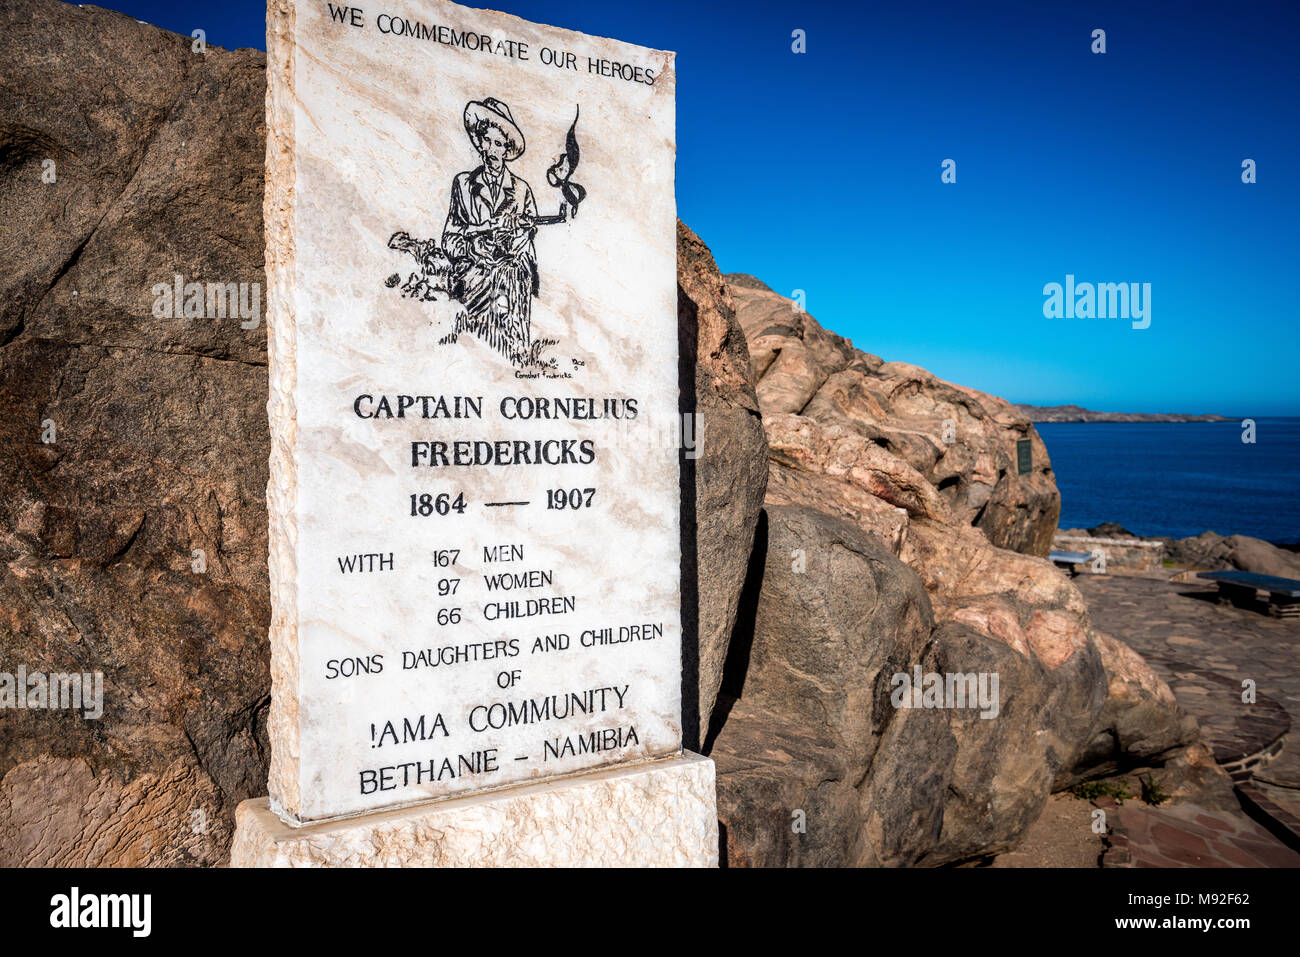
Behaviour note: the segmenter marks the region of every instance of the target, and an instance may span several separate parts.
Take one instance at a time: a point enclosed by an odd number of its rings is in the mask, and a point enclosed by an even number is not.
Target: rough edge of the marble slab
[[[271,811],[267,797],[244,801],[238,806],[230,866],[357,866],[466,867],[618,866],[717,867],[719,853],[715,770],[713,760],[688,752],[668,758],[604,769],[590,773],[298,827],[287,825]]]
[[[297,239],[294,224],[296,182],[294,64],[296,6],[291,0],[269,0],[267,7],[267,56],[265,182],[263,205],[267,293],[269,465],[267,492],[268,536],[268,572],[272,614],[269,628],[271,693],[267,732],[272,745],[268,773],[268,792],[295,815],[301,810],[301,705],[298,594],[298,496],[297,331],[295,300],[297,285]]]

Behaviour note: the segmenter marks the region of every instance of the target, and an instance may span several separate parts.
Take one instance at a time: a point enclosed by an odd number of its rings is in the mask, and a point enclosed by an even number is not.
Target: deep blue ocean
[[[1243,534],[1278,543],[1300,543],[1300,418],[1256,418],[1256,443],[1243,444],[1241,421],[1217,423],[1040,423],[1036,426],[1047,447],[1062,499],[1061,528],[1088,528],[1109,520],[1139,535],[1185,537],[1211,530],[1223,535]]]

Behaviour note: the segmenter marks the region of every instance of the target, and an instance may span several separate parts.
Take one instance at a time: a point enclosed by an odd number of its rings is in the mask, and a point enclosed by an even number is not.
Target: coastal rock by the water
[[[759,402],[765,416],[801,416],[824,429],[839,428],[842,434],[857,434],[860,447],[875,446],[913,469],[950,509],[954,520],[980,528],[994,546],[1046,557],[1059,514],[1060,502],[1046,447],[1028,419],[1003,399],[940,380],[925,370],[904,362],[889,362],[854,348],[848,340],[829,332],[791,300],[779,295],[751,276],[736,274],[726,277],[749,345]],[[1017,442],[1030,442],[1031,468],[1027,474],[1018,474]]]
[[[1046,559],[997,546],[1036,540],[1042,522],[1054,521],[1058,499],[1044,452],[1038,476],[1018,476],[1005,450],[1034,429],[996,398],[948,385],[921,370],[858,353],[750,276],[728,279],[750,346],[771,460],[766,505],[710,742],[719,770],[719,812],[726,830],[725,852],[731,864],[940,864],[989,854],[1013,846],[1041,810],[1050,792],[1117,766],[1178,759],[1197,732],[1166,686],[1138,657],[1092,629],[1079,591]],[[987,720],[974,708],[897,708],[889,695],[894,678],[919,666],[923,673],[998,676],[1000,700],[997,720]],[[969,446],[960,461],[988,480],[964,486],[988,491],[987,503],[1016,501],[1019,523],[984,523],[952,489],[942,428],[946,417],[964,423]],[[807,813],[809,836],[791,836],[777,819],[795,807]]]
[[[1300,580],[1300,554],[1276,546],[1264,540],[1242,535],[1222,536],[1212,531],[1207,531],[1198,536],[1179,539],[1163,538],[1167,560],[1176,564],[1211,570],[1237,570]]]
[[[1137,538],[1134,534],[1122,526],[1116,523],[1104,522],[1099,525],[1092,527],[1086,530],[1090,536],[1102,538]]]

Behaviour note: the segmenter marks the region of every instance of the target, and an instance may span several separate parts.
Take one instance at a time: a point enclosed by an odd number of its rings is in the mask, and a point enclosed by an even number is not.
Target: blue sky
[[[1300,5],[1283,3],[928,3],[884,4],[663,1],[618,5],[596,0],[496,0],[489,6],[541,22],[678,51],[678,214],[711,246],[722,270],[753,273],[784,295],[803,289],[809,313],[868,352],[921,365],[944,378],[1020,401],[1131,411],[1220,412],[1232,416],[1300,415],[1298,282],[1300,271]],[[105,0],[105,5],[183,34],[202,26],[210,44],[264,48],[264,2]],[[1124,319],[1044,319],[1043,286],[1068,274],[1082,281],[1151,283],[1151,328],[1135,331]],[[1258,183],[1242,184],[1241,162],[1256,160]],[[941,183],[941,162],[956,160],[957,183]],[[1106,54],[1089,51],[1096,28],[1106,30]],[[791,52],[794,29],[806,31],[807,53]],[[379,13],[384,0],[360,0]]]

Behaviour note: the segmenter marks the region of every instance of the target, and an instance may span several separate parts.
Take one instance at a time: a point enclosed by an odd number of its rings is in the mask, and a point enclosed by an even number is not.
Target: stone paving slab
[[[1269,830],[1280,840],[1294,850],[1300,851],[1300,791],[1287,788],[1279,788],[1253,781],[1237,785],[1237,792],[1245,809],[1250,810],[1256,821]]]
[[[1272,619],[1253,610],[1217,605],[1215,587],[1139,578],[1090,575],[1075,580],[1087,601],[1093,624],[1135,648],[1169,684],[1182,706],[1197,719],[1217,761],[1223,765],[1272,748],[1281,740],[1281,753],[1260,773],[1274,775],[1274,784],[1300,786],[1300,755],[1285,746],[1293,715],[1300,714],[1300,621]],[[1249,678],[1255,685],[1255,703],[1242,702],[1243,681]]]
[[[1300,729],[1294,730],[1292,716],[1300,715],[1300,621],[1272,618],[1250,609],[1218,604],[1215,586],[1155,579],[1096,575],[1075,579],[1087,602],[1094,625],[1132,646],[1167,681],[1183,708],[1196,718],[1216,760],[1255,798],[1255,805],[1267,807],[1274,827],[1279,820],[1295,822],[1300,808]],[[1211,810],[1192,804],[1150,806],[1131,801],[1118,808],[1112,802],[1108,810],[1110,830],[1103,867],[1300,867],[1300,854],[1243,812]],[[1254,681],[1255,701],[1242,702],[1243,680]]]
[[[1126,802],[1123,806],[1109,810],[1110,844],[1112,849],[1103,857],[1103,866],[1180,868],[1185,867],[1231,868],[1236,867],[1300,867],[1300,854],[1280,842],[1262,827],[1243,815],[1231,815],[1205,809],[1195,804],[1155,807]]]
[[[1283,752],[1262,768],[1255,771],[1254,776],[1255,780],[1281,788],[1288,788],[1296,791],[1300,796],[1300,735],[1288,734],[1283,741]]]

